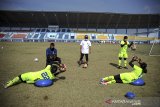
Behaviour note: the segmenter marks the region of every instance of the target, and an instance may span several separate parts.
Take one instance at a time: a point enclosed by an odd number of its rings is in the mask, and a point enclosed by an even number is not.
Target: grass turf
[[[36,87],[32,84],[28,84],[22,83],[6,89],[3,88],[3,84],[7,81],[20,74],[31,71],[35,71],[43,69],[45,66],[45,51],[49,44],[50,43],[10,43],[0,42],[0,47],[5,47],[2,49],[0,49],[0,94],[0,105],[3,105],[3,107],[61,107],[97,107],[106,106],[105,101],[108,98],[112,98],[114,97],[123,99],[126,92],[130,91],[135,93],[137,97],[160,97],[160,90],[159,92],[160,84],[159,80],[160,76],[160,65],[159,67],[160,57],[150,57],[148,54],[150,50],[151,45],[138,45],[136,51],[129,51],[129,57],[128,61],[133,57],[131,56],[136,55],[143,59],[148,65],[148,73],[142,77],[147,84],[144,86],[135,86],[128,84],[116,84],[105,86],[99,85],[99,79],[106,76],[127,72],[132,70],[128,64],[129,70],[122,69],[120,70],[112,65],[117,64],[119,45],[113,44],[92,44],[92,52],[89,56],[89,66],[86,70],[78,66],[76,62],[78,61],[80,55],[78,43],[56,43],[56,47],[58,50],[58,56],[62,58],[63,63],[67,64],[67,71],[59,75],[65,77],[65,80],[59,80],[55,82],[53,86],[44,88],[40,88]],[[155,53],[160,53],[159,46],[158,46],[153,50],[157,52]],[[33,61],[36,56],[39,60],[39,62],[35,62]]]

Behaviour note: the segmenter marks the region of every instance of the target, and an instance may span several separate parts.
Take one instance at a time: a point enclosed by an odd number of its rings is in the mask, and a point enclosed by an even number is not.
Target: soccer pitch
[[[80,54],[79,43],[55,43],[55,47],[56,47],[58,51],[58,55],[67,66],[67,71],[59,75],[66,78],[56,81],[53,86],[42,88],[35,87],[33,84],[28,84],[22,83],[6,89],[3,88],[3,84],[7,81],[20,74],[27,72],[40,70],[44,68],[46,60],[45,57],[45,52],[46,48],[48,48],[50,43],[18,43],[0,42],[0,103],[1,107],[76,107],[105,107],[106,103],[105,101],[109,98],[118,98],[125,99],[124,94],[129,91],[136,93],[136,97],[160,97],[160,63],[160,57],[151,57],[148,55],[151,47],[151,45],[138,45],[136,51],[128,51],[129,55],[128,62],[135,54],[148,64],[148,73],[143,76],[144,81],[146,82],[146,86],[135,86],[128,84],[114,84],[105,86],[99,85],[99,79],[106,76],[113,75],[133,70],[128,64],[129,69],[118,69],[112,65],[118,63],[118,54],[120,46],[117,44],[100,44],[92,43],[92,52],[89,56],[89,65],[87,69],[78,66],[77,62],[79,59]],[[159,45],[155,48],[156,53],[160,53]],[[34,62],[34,58],[38,58],[39,60],[38,62]],[[3,45],[3,49],[1,48]]]

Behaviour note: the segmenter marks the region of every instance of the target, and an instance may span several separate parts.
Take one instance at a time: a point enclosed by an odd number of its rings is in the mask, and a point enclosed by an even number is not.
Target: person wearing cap
[[[88,39],[88,35],[85,35],[84,38],[85,39],[81,41],[80,46],[80,58],[78,62],[79,66],[80,65],[84,62],[82,60],[85,54],[86,61],[85,64],[85,69],[87,67],[89,58],[89,54],[91,53],[91,43]]]
[[[57,58],[57,49],[55,48],[55,44],[54,43],[50,43],[50,47],[46,49],[46,66],[50,63],[53,58],[52,58],[54,54],[54,58],[56,56]]]
[[[121,63],[123,58],[124,60],[124,68],[127,69],[128,69],[127,66],[127,61],[128,55],[127,51],[128,47],[130,48],[133,44],[133,42],[129,43],[128,41],[128,37],[126,36],[124,36],[124,38],[120,43],[121,48],[120,49],[118,56],[119,57],[118,64],[118,68],[121,69],[122,68]]]

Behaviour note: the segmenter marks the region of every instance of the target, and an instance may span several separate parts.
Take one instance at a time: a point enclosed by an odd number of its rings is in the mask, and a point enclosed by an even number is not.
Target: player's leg
[[[84,55],[85,54],[81,53],[80,58],[78,62],[79,66],[80,65],[82,64],[82,60],[84,56]]]
[[[128,69],[127,66],[127,62],[128,54],[126,53],[124,53],[124,68],[127,69]]]
[[[14,85],[22,82],[22,80],[21,75],[20,75],[16,77],[6,83],[5,88],[7,88]]]
[[[114,76],[110,76],[103,78],[100,80],[100,84],[106,85],[109,84],[116,83],[115,78],[114,80]]]
[[[119,60],[118,58],[118,68],[121,69],[123,67],[121,65],[122,61],[123,53],[119,53],[118,56]]]
[[[46,66],[50,64],[50,60],[51,61],[49,56],[47,56],[46,59]]]
[[[118,64],[118,68],[121,69],[122,69],[121,62],[122,64],[122,57],[119,57]]]
[[[101,83],[105,85],[110,84],[119,83],[123,83],[120,77],[120,74],[113,76],[109,76],[102,79],[105,80]]]
[[[86,63],[88,66],[88,60],[89,60],[88,56],[90,55],[86,54],[85,53]]]
[[[60,57],[57,57],[57,61],[61,64],[61,62],[62,62]]]
[[[27,83],[31,84],[29,83],[34,83],[35,81],[40,79],[40,78],[37,74],[38,71],[34,72],[28,72],[21,75],[21,78],[23,82]]]

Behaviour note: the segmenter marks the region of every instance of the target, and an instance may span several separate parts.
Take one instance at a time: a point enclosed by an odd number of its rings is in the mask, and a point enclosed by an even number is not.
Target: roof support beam
[[[149,16],[148,14],[148,18],[147,27],[147,38],[149,34],[150,23],[151,19],[151,18],[150,14]]]
[[[76,15],[77,19],[76,17],[77,21],[76,19],[76,26],[78,31],[79,25],[79,13],[77,13]]]
[[[141,17],[139,14],[138,18],[138,22],[136,28],[138,29],[140,25]]]
[[[97,21],[96,27],[96,31],[98,29],[100,20],[102,16],[102,14],[99,14]]]
[[[88,29],[90,18],[90,14],[88,14],[87,17],[87,31]]]
[[[48,24],[49,26],[48,20],[46,16],[46,13],[42,13],[42,18],[43,16],[48,27]]]
[[[31,13],[32,18],[34,19],[37,25],[33,25],[36,26],[40,27],[40,26],[36,17],[34,14],[35,13]]]
[[[58,17],[56,13],[54,14],[56,21],[57,25],[60,26],[59,23]]]
[[[117,23],[115,27],[117,29],[122,16],[120,15],[118,19]]]
[[[111,21],[113,16],[115,15],[111,14],[110,15],[109,20],[107,20],[106,30],[107,28],[108,30],[108,27]]]
[[[129,15],[128,18],[129,16],[128,22],[126,28],[127,30],[128,28],[130,23],[132,18],[133,17]]]
[[[69,24],[69,17],[67,13],[66,12],[66,17],[67,27],[69,28],[70,27]]]

